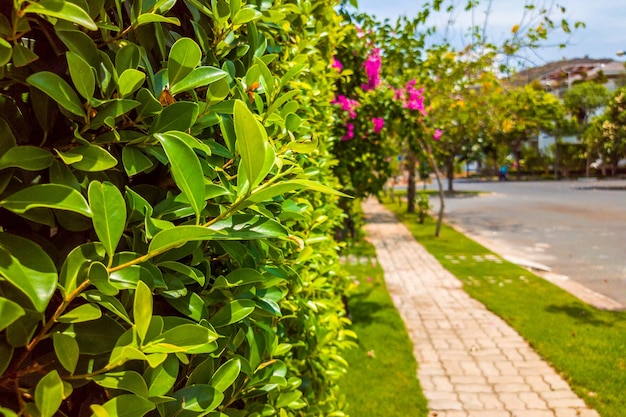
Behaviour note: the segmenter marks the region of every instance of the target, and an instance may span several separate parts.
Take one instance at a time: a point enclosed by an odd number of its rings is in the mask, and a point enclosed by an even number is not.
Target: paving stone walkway
[[[600,417],[597,412],[587,407],[555,370],[539,357],[522,337],[502,320],[464,292],[460,282],[446,270],[420,245],[415,241],[406,227],[397,221],[394,216],[375,200],[369,199],[363,205],[367,221],[366,229],[369,239],[376,248],[379,262],[384,270],[387,286],[404,321],[414,346],[414,353],[419,364],[418,377],[430,407],[430,416],[435,417]]]

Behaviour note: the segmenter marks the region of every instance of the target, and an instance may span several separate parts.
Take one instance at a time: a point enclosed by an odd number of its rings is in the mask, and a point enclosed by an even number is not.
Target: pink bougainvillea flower
[[[383,118],[374,117],[372,120],[374,133],[379,134],[384,127],[384,120]]]
[[[443,133],[440,129],[436,129],[433,135],[434,140],[438,141],[441,137]]]
[[[331,67],[336,69],[338,73],[341,73],[343,69],[343,65],[340,60],[335,57],[332,58]]]
[[[342,138],[343,141],[345,141],[353,139],[355,135],[354,132],[354,125],[353,123],[349,123],[345,125],[347,130],[346,133]]]
[[[360,104],[356,100],[350,99],[343,95],[339,95],[331,104],[338,104],[344,111],[348,112],[350,118],[356,118],[356,110]]]
[[[371,52],[363,64],[368,81],[367,84],[362,84],[362,89],[367,91],[374,89],[380,85],[381,81],[380,74],[382,59],[379,48],[373,48]]]

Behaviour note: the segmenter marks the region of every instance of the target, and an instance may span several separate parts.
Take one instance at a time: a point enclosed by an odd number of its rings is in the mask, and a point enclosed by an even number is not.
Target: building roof
[[[578,80],[592,79],[602,74],[608,78],[617,77],[626,75],[626,69],[623,62],[615,61],[611,59],[599,59],[580,58],[568,60],[557,61],[538,67],[525,70],[518,73],[511,77],[511,80],[514,85],[524,85],[534,81],[539,81],[545,88],[552,88],[564,85],[570,85]]]

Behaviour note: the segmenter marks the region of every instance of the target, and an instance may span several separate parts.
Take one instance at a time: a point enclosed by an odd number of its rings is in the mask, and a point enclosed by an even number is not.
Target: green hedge
[[[17,0],[0,4],[0,412],[8,416],[249,416],[344,415],[335,381],[346,369],[340,352],[353,343],[340,299],[346,282],[337,272],[336,244],[331,236],[341,220],[329,154],[334,73],[328,66],[340,33],[335,1],[147,0]]]

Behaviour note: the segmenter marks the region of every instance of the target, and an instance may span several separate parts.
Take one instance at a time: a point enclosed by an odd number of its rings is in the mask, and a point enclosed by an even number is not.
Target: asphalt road
[[[577,181],[518,182],[514,181],[496,182],[474,182],[458,180],[454,184],[457,191],[470,190],[490,193],[475,197],[446,197],[445,221],[458,226],[467,234],[500,255],[521,259],[548,267],[555,274],[562,275],[614,300],[626,305],[626,181],[599,181],[595,182]],[[436,211],[439,199],[431,199]]]

